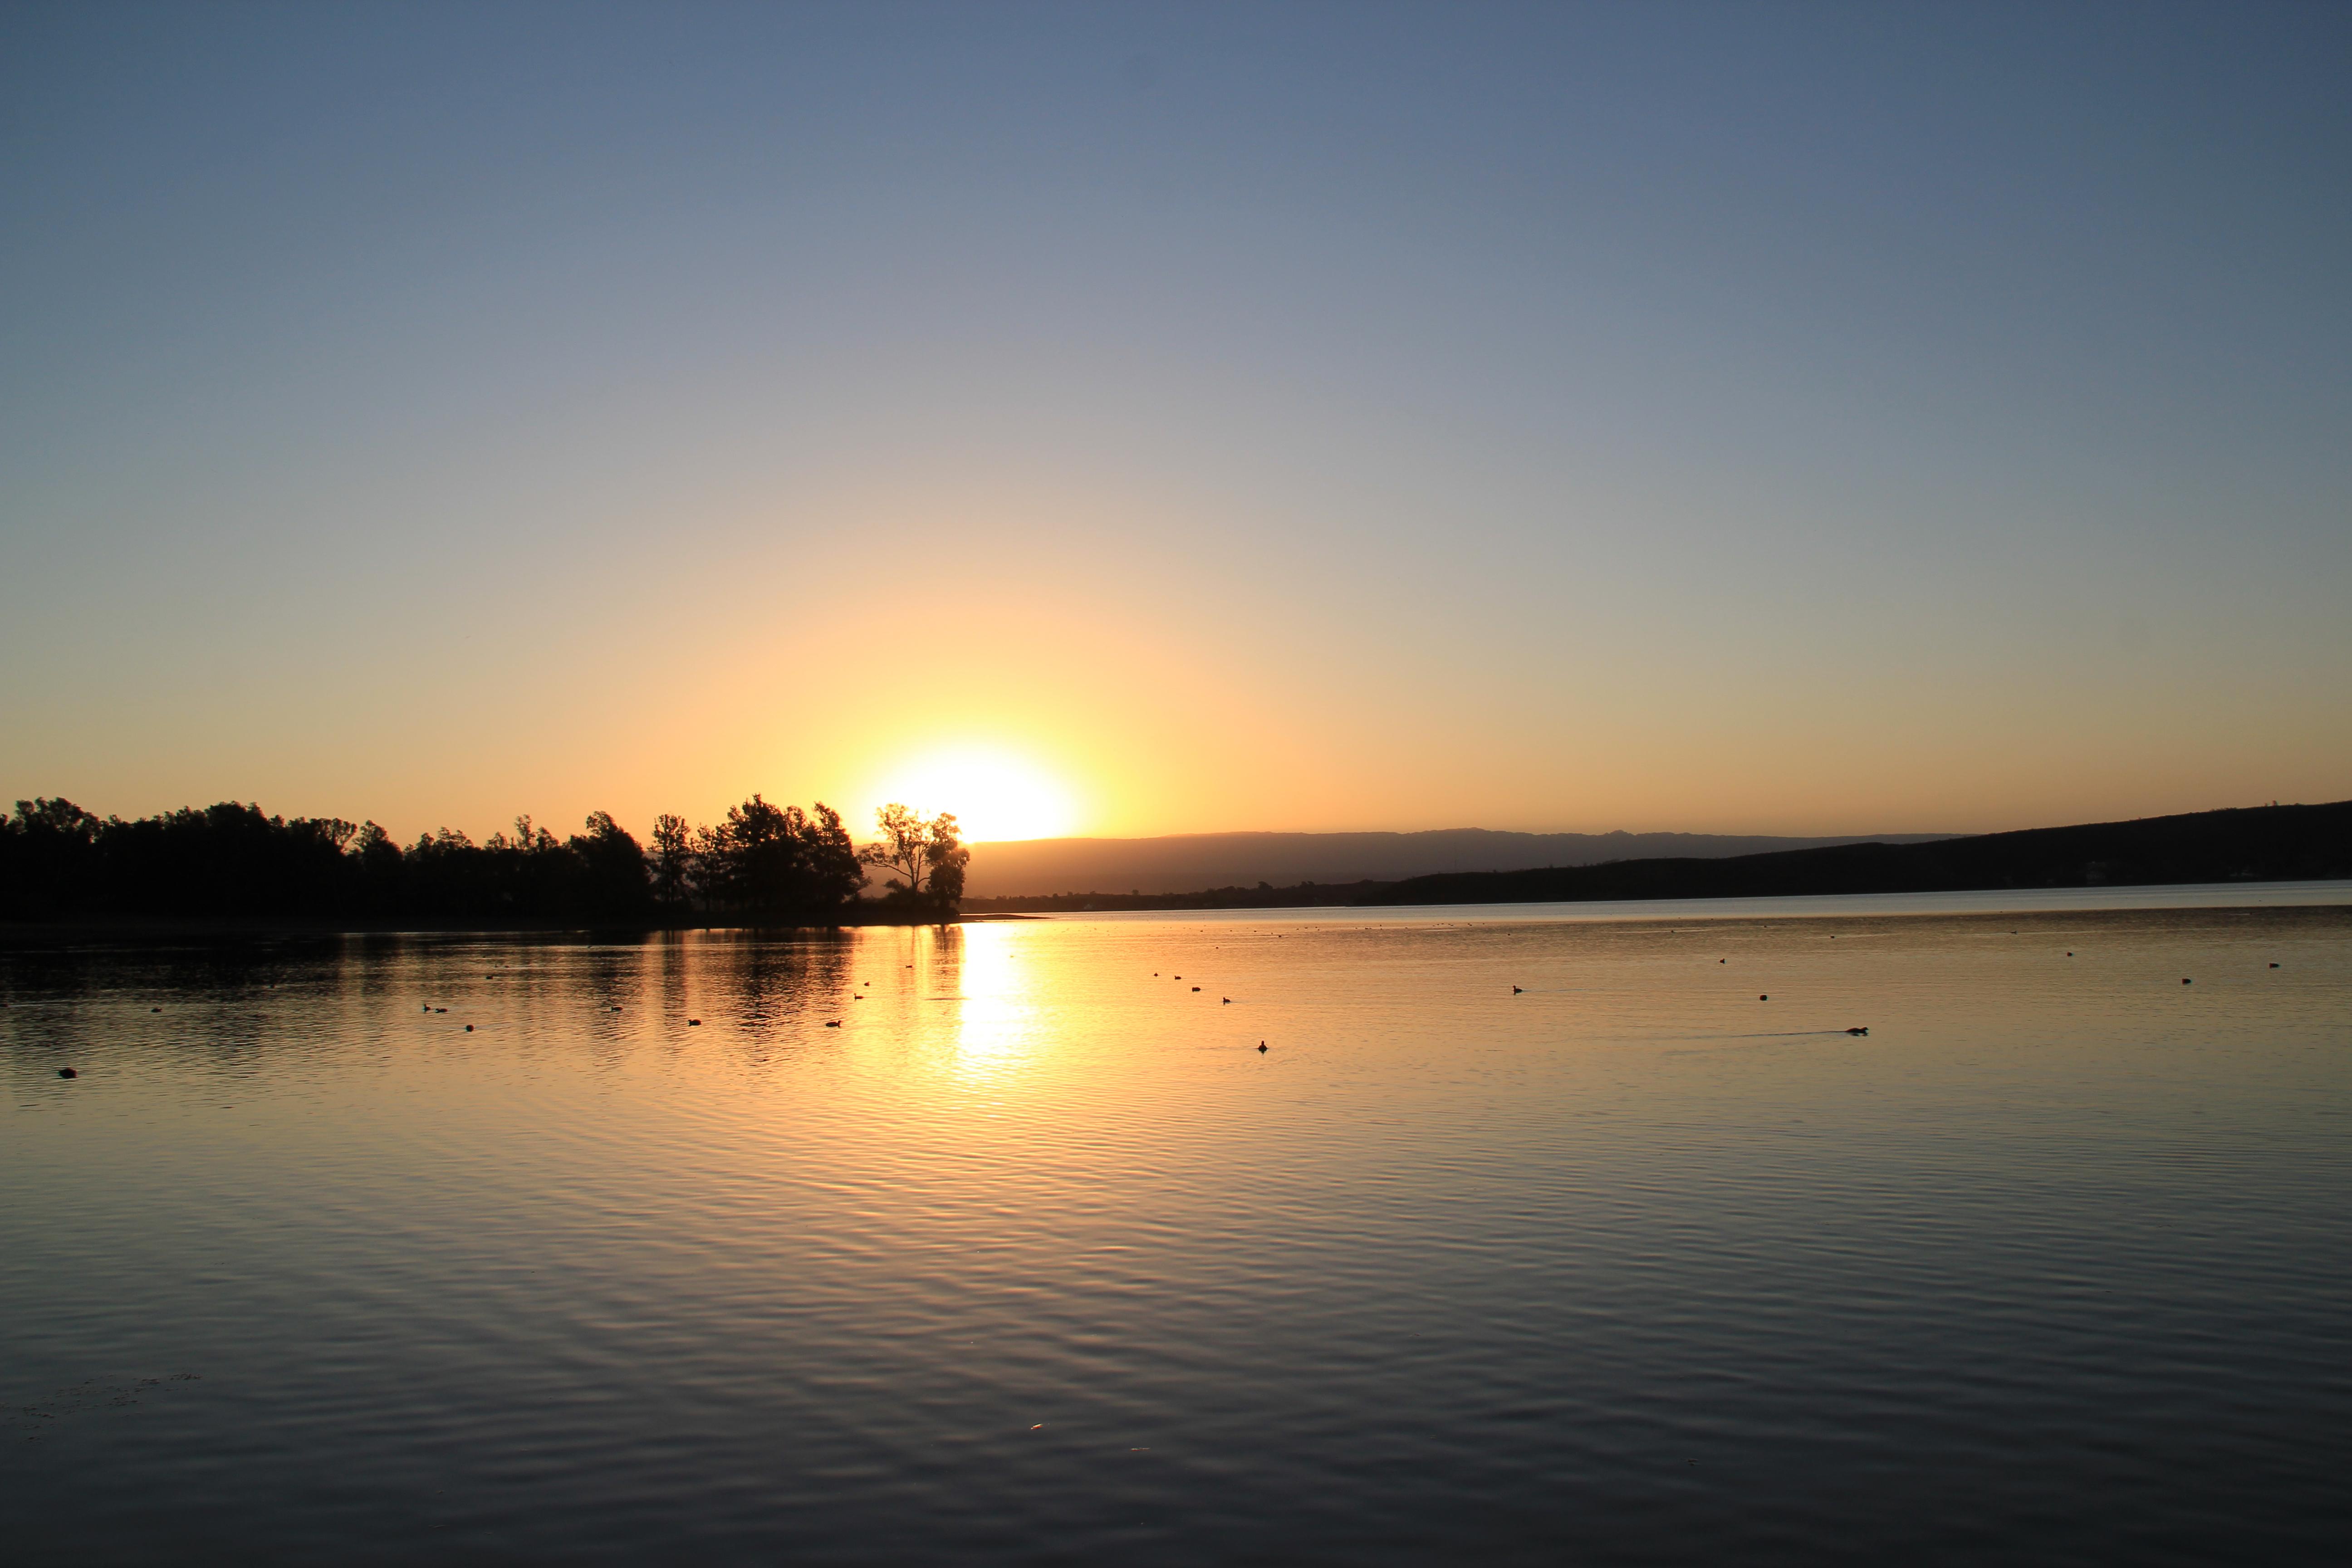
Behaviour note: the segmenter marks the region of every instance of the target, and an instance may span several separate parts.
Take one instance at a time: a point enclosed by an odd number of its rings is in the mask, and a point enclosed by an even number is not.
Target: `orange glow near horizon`
[[[957,744],[924,752],[883,769],[879,784],[866,788],[859,823],[871,823],[874,808],[891,803],[904,804],[926,815],[954,813],[966,841],[997,841],[1061,837],[1072,833],[1079,820],[1073,791],[1035,762],[1009,749],[987,744]]]
[[[831,7],[805,26],[776,6],[578,7],[554,69],[537,27],[415,6],[390,29],[360,10],[50,6],[5,37],[12,297],[0,371],[0,811],[45,796],[129,820],[218,803],[484,841],[524,815],[562,837],[604,812],[646,844],[662,816],[712,826],[747,799],[835,810],[861,845],[887,803],[954,816],[972,842],[1459,829],[1846,837],[1985,833],[2352,796],[2351,345],[2337,220],[2352,144],[2329,116],[2352,11],[2213,7],[2116,56],[2091,22],[1980,24],[2029,44],[1953,47],[1933,7],[1861,35],[1828,9],[1485,6],[1475,26],[1433,5],[1348,29],[1312,7],[1074,7],[1067,26],[994,7]],[[2094,91],[2100,122],[2166,128],[2115,140],[2076,135]],[[1108,67],[1156,62],[1148,93]]]

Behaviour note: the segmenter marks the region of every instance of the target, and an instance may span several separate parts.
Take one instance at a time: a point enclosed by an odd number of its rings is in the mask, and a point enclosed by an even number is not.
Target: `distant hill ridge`
[[[1385,905],[1714,898],[2259,881],[2323,880],[2352,878],[2352,801],[2314,805],[2275,805],[1996,834],[1909,844],[1862,843],[1718,859],[1651,858],[1579,868],[1424,876],[1365,892],[1359,902]]]
[[[1160,895],[1232,886],[1392,882],[1429,875],[1594,865],[1604,861],[1664,858],[1723,858],[1869,842],[1908,845],[1955,837],[1927,834],[1807,837],[1673,833],[1538,834],[1465,828],[1412,832],[1310,833],[1246,832],[1133,838],[1066,838],[975,843],[966,882],[967,898],[988,899],[1087,892]]]

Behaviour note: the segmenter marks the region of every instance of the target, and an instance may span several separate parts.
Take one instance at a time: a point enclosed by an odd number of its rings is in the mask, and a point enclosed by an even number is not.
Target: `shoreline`
[[[1616,923],[1968,917],[2029,919],[2109,913],[2174,913],[2284,910],[2352,912],[2352,879],[2326,879],[1851,893],[1725,896],[1710,898],[1233,909],[1167,909],[1059,912],[1041,918],[1058,921],[1238,922],[1255,919],[1272,923],[1341,923],[1352,925]]]
[[[252,945],[365,937],[571,937],[590,940],[638,940],[665,932],[808,933],[866,927],[940,926],[1021,921],[1265,921],[1280,923],[1338,920],[1350,923],[1410,925],[1442,919],[1450,923],[1584,922],[2006,914],[2020,917],[2105,912],[2284,909],[2352,910],[2352,879],[2059,888],[1744,896],[1678,899],[1389,905],[1317,905],[962,912],[943,918],[910,918],[903,911],[863,910],[835,921],[766,924],[537,921],[359,922],[290,919],[78,921],[53,922],[0,922],[0,952],[102,947],[149,948]]]

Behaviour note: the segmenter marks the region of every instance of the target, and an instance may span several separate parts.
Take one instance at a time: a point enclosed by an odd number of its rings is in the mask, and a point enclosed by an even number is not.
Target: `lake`
[[[2352,1534],[2352,890],[2242,907],[2096,910],[2080,894],[1938,911],[1858,900],[1608,919],[1520,908],[1072,919],[789,936],[363,937],[263,948],[0,954],[0,1496],[15,1561],[548,1559],[731,1562],[2341,1562]]]

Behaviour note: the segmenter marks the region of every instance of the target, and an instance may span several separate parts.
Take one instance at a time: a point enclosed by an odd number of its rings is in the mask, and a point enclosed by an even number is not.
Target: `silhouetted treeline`
[[[184,920],[289,918],[354,921],[632,922],[782,921],[823,919],[844,911],[864,883],[860,854],[834,810],[775,805],[755,795],[714,826],[693,827],[674,815],[658,818],[650,849],[601,811],[589,816],[582,831],[561,839],[526,816],[482,844],[446,828],[403,847],[374,823],[265,816],[257,806],[230,802],[134,820],[100,818],[64,799],[21,800],[0,824],[0,920],[36,921],[143,917]]]
[[[1869,843],[1714,859],[1643,859],[1574,868],[1426,876],[1393,883],[1365,901],[1383,905],[1635,900],[1943,891],[2352,878],[2352,801],[2327,805],[2231,809],[2123,822],[2036,829],[1905,845]]]

